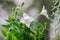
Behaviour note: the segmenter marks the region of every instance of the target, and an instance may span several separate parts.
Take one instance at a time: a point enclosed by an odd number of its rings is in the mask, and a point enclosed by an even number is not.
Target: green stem
[[[40,17],[41,13],[37,15],[34,19],[35,20],[39,15]]]

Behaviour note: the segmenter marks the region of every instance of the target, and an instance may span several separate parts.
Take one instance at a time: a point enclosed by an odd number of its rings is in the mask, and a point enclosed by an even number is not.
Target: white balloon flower
[[[39,14],[34,18],[29,16],[28,14],[24,13],[23,12],[23,16],[20,21],[21,22],[26,24],[28,28],[30,27],[30,23],[35,20],[38,16],[43,15],[47,17],[49,19],[47,12],[47,10],[46,10],[44,5],[40,14]]]
[[[47,9],[46,11],[45,6],[43,6],[41,13],[41,15],[43,15],[47,18],[49,19],[47,12]]]
[[[25,23],[29,29],[30,26],[30,24],[34,19],[35,18],[31,17],[25,13],[23,13],[23,18],[21,18],[20,22]]]

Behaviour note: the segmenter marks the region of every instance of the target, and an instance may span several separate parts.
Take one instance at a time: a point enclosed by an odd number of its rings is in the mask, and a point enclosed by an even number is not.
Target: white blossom
[[[41,13],[41,15],[43,15],[47,18],[49,19],[47,12],[47,9],[46,11],[45,6],[43,6]]]
[[[23,13],[23,16],[20,21],[21,22],[26,24],[28,28],[30,27],[30,23],[35,19],[32,17],[31,17],[25,13]]]

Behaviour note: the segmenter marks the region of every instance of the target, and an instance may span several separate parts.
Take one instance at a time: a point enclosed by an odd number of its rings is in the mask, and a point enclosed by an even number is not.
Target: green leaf
[[[2,30],[2,33],[6,38],[8,34],[6,30]]]
[[[4,24],[1,25],[8,30],[9,29],[11,25],[7,24],[6,25]]]
[[[45,26],[41,23],[39,23],[39,26],[42,28]]]
[[[12,17],[10,16],[9,15],[8,19],[5,20],[9,23],[10,23],[16,20]]]
[[[12,40],[17,40],[17,38],[12,34],[11,33]]]
[[[18,21],[14,21],[13,23],[14,25],[19,27],[20,26],[20,22]]]
[[[21,7],[25,6],[24,5],[24,2],[22,2]]]
[[[34,21],[30,23],[30,26],[34,26]]]

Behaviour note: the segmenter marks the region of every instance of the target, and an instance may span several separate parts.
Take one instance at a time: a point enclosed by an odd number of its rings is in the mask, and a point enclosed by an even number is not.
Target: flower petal
[[[25,13],[23,13],[23,18],[25,19],[29,19],[29,16]]]
[[[20,22],[25,23],[25,21],[23,17],[22,19],[21,17]]]
[[[23,18],[20,20],[21,22],[26,24],[29,29],[30,26],[30,22],[31,22],[35,19],[31,17],[25,13],[23,13]]]
[[[30,26],[30,22],[26,22],[27,27],[29,28]]]
[[[34,21],[34,18],[32,17],[30,17],[29,21],[30,19],[30,22]]]
[[[46,11],[45,6],[43,6],[41,13],[43,15],[47,18],[49,19],[47,12],[47,9]]]
[[[41,13],[42,15],[46,15],[47,13],[47,9],[46,11],[45,6],[43,6]]]

